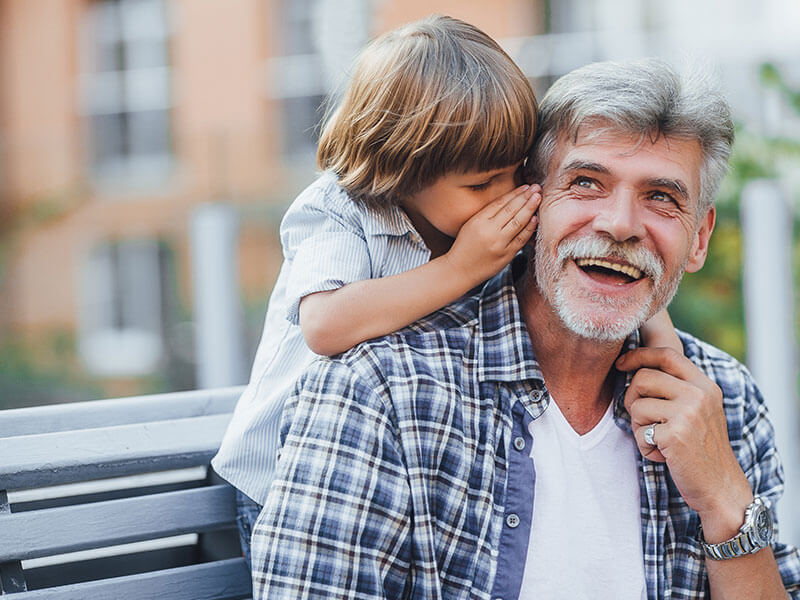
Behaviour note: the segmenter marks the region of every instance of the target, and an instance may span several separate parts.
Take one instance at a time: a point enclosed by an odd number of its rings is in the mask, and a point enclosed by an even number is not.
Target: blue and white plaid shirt
[[[276,477],[253,534],[254,597],[258,599],[309,598],[511,599],[518,596],[530,530],[534,477],[530,456],[516,451],[513,442],[550,402],[517,302],[511,268],[507,268],[480,290],[402,331],[361,345],[336,359],[321,359],[304,375],[286,407],[281,434],[283,444]],[[641,512],[645,575],[649,600],[709,597],[704,558],[697,538],[699,519],[680,497],[664,465],[641,460]],[[732,445],[754,491],[774,504],[782,492],[782,473],[764,403],[747,370],[728,355],[684,334],[685,354],[722,388]],[[800,558],[796,550],[776,543],[773,548],[785,586],[800,599]],[[616,388],[615,421],[630,432],[629,418],[621,402],[628,379],[619,374]],[[633,335],[626,347],[634,347],[639,339]]]

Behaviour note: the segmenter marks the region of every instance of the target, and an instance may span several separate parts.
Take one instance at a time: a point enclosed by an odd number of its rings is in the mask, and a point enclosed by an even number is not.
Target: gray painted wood
[[[34,488],[207,464],[216,451],[242,387],[0,411],[0,500],[6,499],[3,490]],[[5,584],[13,580],[25,581],[19,560],[188,533],[202,533],[201,538],[233,533],[235,518],[234,490],[226,484],[99,501],[102,496],[80,497],[94,502],[9,513],[9,503],[0,501],[0,574]],[[137,566],[135,570],[164,569],[125,576],[31,591],[16,586],[14,598],[51,598],[63,600],[165,598],[181,600],[244,598],[251,596],[249,574],[241,558],[174,568],[167,561]],[[92,576],[113,576],[107,570],[84,561]]]
[[[244,559],[237,558],[227,560],[110,579],[32,591],[12,596],[21,600],[85,600],[89,597],[93,600],[151,600],[156,597],[172,600],[218,600],[240,598],[247,598],[251,593],[250,577]]]
[[[201,416],[231,412],[244,386],[208,390],[201,390],[125,398],[44,406],[0,411],[0,438],[90,428]]]
[[[0,563],[33,558],[189,533],[209,531],[234,525],[236,515],[234,489],[227,484],[81,505],[0,515]]]
[[[3,562],[0,559],[0,594],[27,591],[26,579],[19,560],[12,560],[8,562]],[[5,491],[0,490],[0,523],[4,523],[3,518],[10,515],[10,505]]]
[[[21,436],[0,439],[0,489],[15,489],[46,486],[153,471],[207,464],[218,448],[231,414],[222,414],[200,417],[108,427],[104,428]]]

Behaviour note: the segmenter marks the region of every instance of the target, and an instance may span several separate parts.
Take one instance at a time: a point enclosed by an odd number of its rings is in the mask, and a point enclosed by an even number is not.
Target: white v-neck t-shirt
[[[646,589],[643,561],[637,448],[633,437],[614,424],[612,402],[598,424],[584,435],[579,435],[566,420],[555,402],[551,399],[548,409],[529,425],[533,440],[531,452],[536,473],[532,527],[520,599],[575,600],[605,598],[620,600],[646,600]]]

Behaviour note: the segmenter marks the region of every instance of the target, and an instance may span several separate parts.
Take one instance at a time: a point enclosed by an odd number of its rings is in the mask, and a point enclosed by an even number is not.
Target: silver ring
[[[646,443],[652,446],[656,446],[654,438],[654,434],[656,423],[654,423],[649,425],[644,429],[643,436]]]

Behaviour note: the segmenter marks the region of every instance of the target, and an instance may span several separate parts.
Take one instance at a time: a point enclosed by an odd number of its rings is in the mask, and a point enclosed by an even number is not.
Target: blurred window
[[[87,368],[94,374],[105,376],[132,376],[149,374],[156,370],[162,357],[164,347],[163,334],[163,320],[164,306],[162,284],[166,267],[164,254],[158,240],[128,240],[102,243],[92,248],[84,264],[81,291],[82,298],[80,351]]]
[[[157,185],[169,174],[172,164],[169,113],[171,102],[167,18],[163,0],[99,0],[89,4],[83,35],[82,107],[85,117],[91,171],[97,183],[123,187]]]
[[[284,152],[291,157],[313,157],[316,151],[319,135],[319,122],[322,117],[322,105],[326,98],[323,92],[324,79],[318,48],[314,38],[314,17],[318,0],[284,0],[283,5],[285,27],[283,31],[283,54],[286,60],[282,63],[286,71],[284,79],[286,84],[280,92],[284,97],[282,101],[284,129]]]
[[[286,28],[286,36],[284,44],[286,55],[310,54],[318,52],[313,37],[313,18],[315,5],[319,0],[285,0],[283,4]]]
[[[286,126],[285,135],[285,151],[289,156],[308,155],[312,157],[315,155],[320,133],[320,122],[323,116],[324,107],[322,105],[326,98],[323,94],[293,98],[284,100],[284,114]]]

